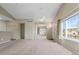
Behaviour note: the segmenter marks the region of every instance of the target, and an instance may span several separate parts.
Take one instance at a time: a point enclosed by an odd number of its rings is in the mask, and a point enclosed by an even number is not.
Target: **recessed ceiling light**
[[[45,19],[40,19],[41,22],[45,21],[43,20]]]
[[[42,23],[45,19],[45,17],[42,17],[40,20]]]
[[[51,28],[52,26],[52,24],[50,22],[47,26],[47,28]]]

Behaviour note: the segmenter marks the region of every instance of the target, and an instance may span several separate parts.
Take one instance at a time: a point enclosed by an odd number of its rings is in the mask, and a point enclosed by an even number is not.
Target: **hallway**
[[[4,45],[0,45],[0,54],[3,55],[72,55],[73,53],[69,51],[60,45],[55,42],[54,42],[47,40],[15,40],[17,41],[13,41],[7,44],[7,42],[4,46],[3,48],[3,46]],[[1,47],[2,46],[2,48]]]

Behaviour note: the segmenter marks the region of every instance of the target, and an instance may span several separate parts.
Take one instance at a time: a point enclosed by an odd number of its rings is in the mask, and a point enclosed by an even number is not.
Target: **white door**
[[[35,24],[32,22],[26,22],[25,25],[25,39],[27,39],[31,40],[29,39],[34,40],[35,35],[34,37],[35,33]]]

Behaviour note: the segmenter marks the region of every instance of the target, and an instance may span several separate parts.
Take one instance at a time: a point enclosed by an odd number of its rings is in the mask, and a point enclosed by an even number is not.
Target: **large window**
[[[62,20],[60,21],[60,25],[61,29],[60,27],[60,33],[59,38],[62,39],[73,39],[71,40],[75,39],[73,40],[79,40],[79,13],[76,14],[70,17],[65,19],[66,20]]]

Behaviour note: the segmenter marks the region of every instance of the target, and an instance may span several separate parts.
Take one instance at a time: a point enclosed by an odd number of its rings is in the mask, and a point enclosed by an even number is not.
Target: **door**
[[[25,25],[25,39],[32,40],[34,40],[35,34],[35,23],[33,22],[26,22]]]

